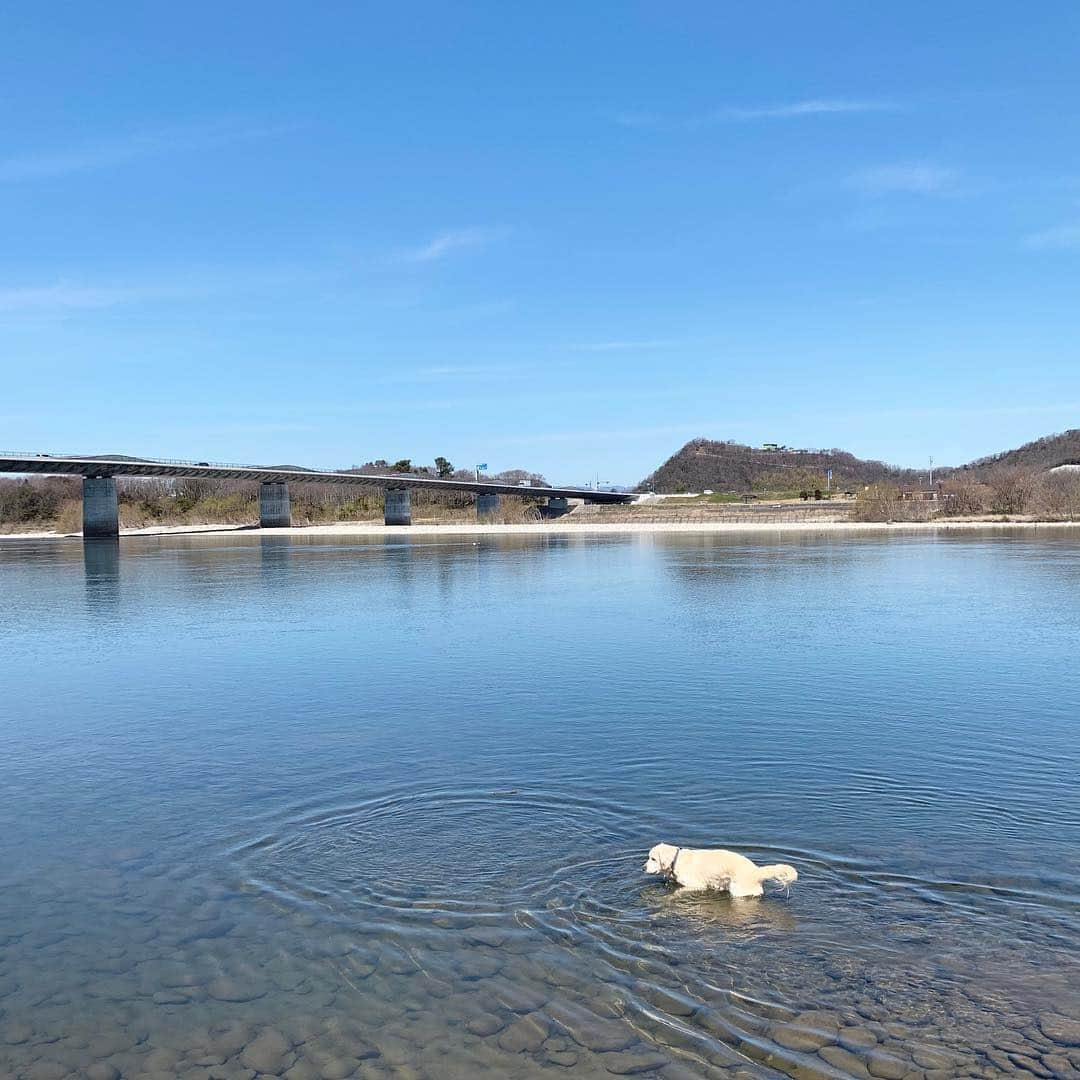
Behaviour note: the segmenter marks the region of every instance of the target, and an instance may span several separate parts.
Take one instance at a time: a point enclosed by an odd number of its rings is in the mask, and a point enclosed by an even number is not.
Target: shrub
[[[1080,474],[1071,471],[1050,474],[1042,478],[1031,501],[1031,510],[1040,518],[1046,520],[1073,520],[1080,519]]]
[[[929,520],[933,513],[933,504],[928,502],[905,501],[901,499],[899,488],[887,483],[871,484],[858,494],[852,513],[852,520],[867,522],[897,522]]]
[[[941,484],[941,492],[943,496],[943,513],[953,516],[971,516],[986,513],[993,502],[993,493],[989,486],[981,482],[973,474],[961,472],[950,477]]]

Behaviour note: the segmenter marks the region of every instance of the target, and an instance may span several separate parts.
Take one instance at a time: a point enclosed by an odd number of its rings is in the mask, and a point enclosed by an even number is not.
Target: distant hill
[[[963,466],[963,470],[983,474],[999,468],[1018,468],[1028,471],[1044,471],[1065,463],[1080,463],[1080,429],[1071,429],[1064,432],[1043,437],[1017,448],[979,459]]]
[[[925,474],[915,470],[894,468],[880,461],[860,459],[845,451],[837,449],[756,448],[729,441],[715,441],[699,438],[686,444],[640,484],[638,490],[671,493],[709,489],[719,492],[739,494],[756,490],[783,490],[823,486],[827,469],[833,469],[833,490],[841,490],[888,480],[898,484],[914,486],[925,481]]]

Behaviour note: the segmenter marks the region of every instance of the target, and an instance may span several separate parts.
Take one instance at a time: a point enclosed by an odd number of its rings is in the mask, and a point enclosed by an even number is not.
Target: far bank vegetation
[[[903,498],[901,488],[889,483],[874,483],[858,493],[852,512],[853,519],[861,521],[912,521],[927,520],[932,517],[975,518],[988,516],[1046,521],[1080,521],[1080,471],[1065,470],[1043,474],[1017,466],[993,466],[985,470],[957,470],[938,486],[938,499],[931,501]]]

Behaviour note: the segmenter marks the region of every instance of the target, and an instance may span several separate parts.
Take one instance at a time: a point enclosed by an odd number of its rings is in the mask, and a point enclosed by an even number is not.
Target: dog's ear
[[[678,850],[676,846],[666,843],[657,844],[653,851],[655,857],[660,864],[665,867],[670,867]]]

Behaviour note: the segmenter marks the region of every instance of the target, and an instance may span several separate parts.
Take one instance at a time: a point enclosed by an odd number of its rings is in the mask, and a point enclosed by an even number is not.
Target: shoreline
[[[556,520],[548,522],[511,524],[457,523],[424,523],[407,526],[387,526],[379,522],[355,522],[262,529],[257,526],[220,524],[157,526],[121,530],[120,537],[247,533],[261,535],[310,536],[408,536],[527,535],[708,534],[909,533],[947,533],[951,532],[1064,529],[1080,529],[1080,521],[974,521],[970,520],[915,522],[785,522],[766,523],[742,522],[577,522]],[[81,539],[80,532],[30,531],[0,534],[0,541],[51,539]]]

